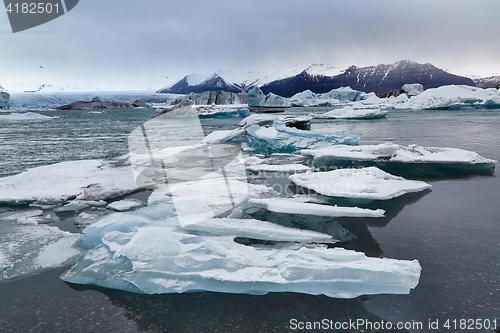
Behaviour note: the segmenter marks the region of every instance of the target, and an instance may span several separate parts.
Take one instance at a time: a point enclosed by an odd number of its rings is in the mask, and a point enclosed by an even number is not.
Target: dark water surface
[[[57,278],[67,268],[48,271],[37,275],[0,283],[0,332],[291,332],[289,321],[294,318],[306,322],[327,319],[341,322],[360,319],[376,322],[385,321],[422,323],[423,329],[407,329],[411,332],[489,332],[484,329],[459,328],[460,319],[496,320],[500,324],[500,182],[496,175],[442,180],[426,180],[434,186],[430,192],[387,203],[388,216],[385,220],[353,219],[343,222],[347,229],[354,231],[364,243],[358,246],[371,254],[400,259],[418,259],[422,267],[420,283],[409,295],[377,295],[348,300],[339,300],[326,297],[287,293],[269,294],[265,296],[234,295],[217,293],[203,293],[164,295],[141,295],[106,289],[68,285]],[[89,114],[85,111],[57,114],[60,118],[29,125],[18,123],[10,127],[0,123],[0,151],[8,153],[1,159],[3,175],[17,173],[27,167],[74,159],[111,157],[127,153],[126,140],[128,133],[151,116],[148,110]],[[392,111],[386,120],[354,121],[314,120],[312,130],[327,134],[351,129],[362,134],[361,145],[391,141],[398,143],[461,148],[475,151],[486,157],[500,160],[500,112],[489,110],[470,110],[466,111]],[[233,128],[240,119],[204,119],[205,131]],[[315,109],[297,108],[288,113],[306,114]],[[428,321],[440,323],[437,330],[428,329]],[[443,326],[448,318],[452,326],[449,330]],[[338,332],[357,332],[349,328]],[[459,326],[454,330],[453,319]]]

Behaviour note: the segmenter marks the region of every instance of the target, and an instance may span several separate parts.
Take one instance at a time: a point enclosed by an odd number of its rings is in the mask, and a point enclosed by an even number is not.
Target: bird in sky
[[[40,65],[40,68],[44,68],[44,67]]]

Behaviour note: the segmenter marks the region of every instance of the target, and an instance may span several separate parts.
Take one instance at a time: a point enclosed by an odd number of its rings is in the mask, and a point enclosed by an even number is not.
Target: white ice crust
[[[407,180],[401,177],[391,175],[375,167],[357,169],[341,169],[325,172],[307,172],[303,174],[295,174],[288,177],[297,185],[313,190],[318,193],[326,196],[337,197],[342,197],[354,199],[385,200],[395,198],[407,193],[418,192],[431,188],[431,185],[421,181],[417,181]]]
[[[356,146],[338,145],[320,149],[310,150],[302,150],[301,154],[305,156],[311,156],[315,158],[330,158],[340,160],[369,161],[397,162],[402,163],[439,163],[466,164],[495,163],[497,161],[485,158],[474,152],[456,148],[430,147],[424,147],[416,145],[412,145],[404,146],[389,142],[376,145],[366,145]]]
[[[261,164],[257,164],[255,165],[251,165],[247,166],[247,169],[251,171],[258,172],[265,172],[263,171],[276,172],[289,173],[302,172],[310,170],[311,168],[302,164],[283,164],[279,165]]]
[[[355,109],[349,106],[342,108],[333,110],[325,113],[319,114],[314,115],[315,118],[340,119],[374,119],[381,118],[385,117],[388,113],[388,111],[379,109],[370,109],[366,108],[362,109]]]
[[[380,209],[374,210],[355,207],[344,207],[324,205],[304,202],[300,202],[296,200],[283,198],[268,198],[266,199],[250,199],[249,203],[277,213],[298,214],[319,216],[340,217],[383,217],[385,212],[384,210]]]
[[[243,221],[231,219],[215,219],[203,226],[203,231],[194,231],[181,228],[175,216],[172,205],[155,205],[129,213],[117,213],[109,215],[83,231],[82,245],[89,251],[61,278],[69,283],[90,284],[148,294],[199,291],[257,294],[265,294],[269,292],[296,292],[312,294],[324,294],[331,297],[350,298],[365,294],[394,293],[406,294],[418,284],[421,268],[417,261],[369,258],[362,253],[337,248],[329,249],[325,246],[310,247],[297,243],[285,243],[279,246],[247,246],[234,242],[236,236],[245,236],[254,231],[253,227],[242,229],[241,225],[247,223],[251,226],[255,221]],[[276,239],[302,239],[305,235],[327,239],[331,236],[299,230],[290,230],[293,235],[283,236],[281,227],[264,222],[255,228],[261,231],[255,236]]]
[[[94,201],[117,197],[134,192],[139,188],[135,182],[130,166],[115,167],[108,163],[98,160],[81,160],[79,161],[71,161],[33,168],[17,175],[0,178],[0,202],[10,204],[24,204],[28,203],[57,204],[64,203],[75,197],[82,200],[90,200]]]

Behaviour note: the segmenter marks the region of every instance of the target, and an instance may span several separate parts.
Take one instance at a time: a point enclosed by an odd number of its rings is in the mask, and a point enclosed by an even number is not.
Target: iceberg
[[[475,87],[460,85],[451,85],[428,89],[418,95],[411,98],[405,103],[400,104],[395,107],[402,109],[437,109],[454,110],[468,108],[500,108],[500,92],[496,89],[492,88],[486,89]]]
[[[199,112],[199,119],[210,118],[242,118],[250,116],[250,111],[246,105],[235,106],[231,105],[226,105],[222,106],[218,105],[211,105],[208,106],[202,105],[193,108]]]
[[[30,121],[43,120],[47,120],[59,118],[60,117],[54,116],[55,117],[48,116],[33,112],[28,112],[24,113],[13,113],[6,115],[0,115],[0,121]]]
[[[254,125],[264,126],[273,124],[274,119],[278,119],[284,122],[287,127],[294,127],[300,129],[306,130],[310,129],[310,122],[313,116],[304,116],[282,115],[255,114],[253,114],[243,119],[238,125],[245,128]]]
[[[252,220],[216,219],[187,226],[197,230],[183,229],[175,217],[174,206],[161,204],[140,209],[130,213],[115,213],[105,217],[83,231],[81,245],[88,250],[70,270],[61,276],[64,281],[79,284],[92,284],[104,287],[149,294],[192,292],[205,291],[261,295],[270,292],[296,292],[342,298],[352,298],[360,295],[385,293],[406,294],[418,284],[421,268],[418,262],[383,258],[370,258],[361,253],[338,248],[328,249],[326,245],[309,246],[299,243],[283,243],[278,246],[247,246],[234,241],[235,237],[244,236],[253,231]],[[282,227],[261,221],[262,225],[254,225],[260,231],[257,236],[272,239],[301,239],[309,237],[323,239],[332,239],[329,235]],[[249,224],[252,228],[240,230],[241,224]]]
[[[301,202],[292,199],[278,198],[257,199],[251,198],[249,203],[273,212],[280,213],[306,215],[338,217],[384,217],[384,210],[380,209],[374,210],[355,207],[346,207],[332,206],[313,203]]]
[[[352,107],[345,107],[340,109],[336,109],[325,113],[319,114],[314,115],[315,118],[340,119],[373,119],[384,118],[389,112],[384,110],[378,109],[367,109],[369,108],[361,109],[355,109]]]
[[[248,126],[246,130],[250,147],[254,148],[259,151],[268,154],[277,152],[282,153],[293,153],[302,149],[312,149],[329,146],[336,144],[356,144],[360,138],[360,134],[349,132],[343,132],[330,135],[324,135],[309,131],[286,127],[285,123],[279,119],[275,119],[273,123],[272,127],[263,127],[256,125]]]
[[[401,196],[407,193],[418,192],[431,188],[431,185],[421,181],[407,180],[401,177],[391,175],[375,167],[369,167],[358,169],[340,169],[324,172],[307,172],[303,174],[296,174],[289,176],[290,180],[297,185],[314,191],[319,194],[332,197],[339,197],[351,199],[372,200],[387,200]]]
[[[413,97],[418,95],[424,91],[423,86],[422,84],[416,83],[414,84],[404,84],[401,89],[402,92],[408,97]]]
[[[287,98],[282,97],[272,93],[265,95],[264,94],[261,89],[256,86],[248,92],[247,98],[249,107],[290,107],[290,104]]]
[[[41,204],[63,204],[74,199],[89,201],[96,201],[119,197],[139,190],[139,186],[135,182],[130,166],[116,167],[109,163],[99,160],[82,160],[80,161],[69,161],[33,168],[16,175],[0,178],[0,203],[15,205],[36,203]]]
[[[10,94],[4,90],[2,86],[0,84],[0,109],[5,109],[9,108],[10,102]]]
[[[492,174],[495,169],[495,160],[485,158],[474,152],[456,148],[426,147],[415,145],[404,146],[387,142],[379,145],[364,145],[355,147],[342,145],[313,150],[302,150],[301,155],[313,157],[313,165],[317,168],[330,168],[340,166],[376,166],[388,172],[399,175],[428,176],[447,176],[465,174]]]

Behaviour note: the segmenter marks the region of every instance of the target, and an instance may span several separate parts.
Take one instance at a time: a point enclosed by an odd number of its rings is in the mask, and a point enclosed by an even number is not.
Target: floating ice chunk
[[[2,222],[2,228],[0,228],[0,280],[9,279],[21,276],[32,274],[42,269],[58,267],[68,263],[75,262],[77,257],[82,253],[81,249],[75,245],[76,241],[80,238],[80,234],[72,234],[62,231],[55,227],[50,227],[46,225],[20,225],[14,222]]]
[[[418,95],[411,98],[405,103],[396,105],[397,108],[406,109],[455,109],[484,107],[493,108],[500,108],[500,92],[496,89],[485,89],[474,87],[459,85],[450,85],[436,88],[428,89]]]
[[[103,215],[99,214],[96,214],[84,212],[82,212],[74,218],[74,224],[79,228],[85,228],[89,226],[95,222],[95,221]]]
[[[248,170],[256,172],[264,172],[262,171],[277,172],[287,173],[304,172],[310,170],[311,168],[307,166],[300,164],[292,164],[276,165],[262,164],[258,164],[256,165],[251,165],[247,167]]]
[[[304,150],[300,152],[305,156],[314,156],[313,163],[314,167],[328,167],[347,164],[364,166],[375,165],[387,171],[398,174],[402,172],[412,174],[432,175],[443,173],[471,173],[490,174],[494,172],[496,161],[485,158],[474,152],[456,148],[425,147],[414,145],[404,146],[388,142],[379,145],[347,146],[334,146],[326,148],[314,150]]]
[[[59,118],[60,117],[54,116],[55,117],[48,116],[33,112],[28,112],[24,113],[12,113],[8,115],[0,115],[0,121],[28,121],[43,120],[47,120]]]
[[[355,109],[351,107],[345,107],[340,109],[336,109],[325,113],[319,114],[315,114],[314,117],[317,118],[342,119],[374,119],[386,117],[389,112],[384,110],[378,109]]]
[[[275,119],[272,126],[268,128],[255,125],[246,128],[247,133],[250,146],[264,153],[270,154],[274,152],[291,153],[301,149],[310,149],[330,146],[334,144],[356,144],[360,137],[358,133],[346,132],[338,133],[328,136],[305,130],[301,130],[287,127],[281,120]]]
[[[233,106],[221,106],[212,105],[208,106],[198,106],[194,108],[199,111],[199,118],[241,118],[250,116],[250,111],[246,105],[244,106],[242,105],[237,107]]]
[[[423,86],[424,85],[416,83],[414,84],[404,84],[401,89],[401,90],[407,97],[411,97],[416,96],[423,92],[424,91]]]
[[[211,133],[204,138],[203,142],[207,144],[225,143],[236,142],[241,142],[245,139],[241,136],[246,132],[242,129],[236,129],[232,130],[220,130],[211,132]]]
[[[134,192],[140,187],[134,182],[132,171],[130,167],[115,167],[99,160],[84,160],[64,162],[30,169],[20,174],[3,178],[0,178],[0,202],[10,204],[21,204],[34,203],[47,204],[64,203],[76,197],[81,200],[102,200],[117,197]]]
[[[108,205],[107,208],[110,209],[117,211],[126,211],[139,208],[143,206],[144,204],[143,202],[138,200],[132,199],[126,199],[124,200],[116,201]]]
[[[175,183],[167,186],[160,187],[153,192],[148,199],[148,205],[152,205],[164,202],[170,203],[175,199],[177,204],[187,200],[198,200],[209,206],[216,215],[225,212],[226,210],[233,209],[235,205],[242,202],[251,197],[258,197],[273,193],[273,190],[267,186],[251,184],[233,179],[225,179],[221,177],[209,178],[192,181]]]
[[[359,91],[354,90],[350,87],[340,87],[342,88],[333,89],[330,91],[321,95],[320,97],[324,99],[336,99],[345,102],[351,102],[359,100],[362,93]]]
[[[38,224],[38,219],[43,215],[43,211],[39,209],[33,209],[35,210],[31,210],[9,214],[5,216],[1,219],[0,220],[10,220],[17,221],[17,223],[22,224],[30,224],[34,225]]]
[[[263,240],[288,242],[317,243],[333,243],[334,241],[330,235],[313,231],[291,228],[264,221],[252,219],[216,218],[209,218],[209,219],[183,226],[182,229],[187,230],[203,232],[217,236],[226,236],[243,237]]]
[[[282,97],[272,93],[266,95],[257,87],[253,87],[248,93],[248,106],[251,107],[290,107],[290,103],[289,103],[287,98]]]
[[[265,294],[269,292],[299,292],[317,295],[324,294],[331,297],[350,298],[365,294],[392,293],[407,293],[418,284],[421,268],[418,262],[367,257],[362,253],[340,249],[329,249],[325,246],[307,248],[297,244],[277,247],[266,246],[257,248],[236,243],[233,236],[218,236],[180,229],[172,216],[173,206],[158,205],[140,209],[131,213],[116,213],[107,216],[85,230],[82,243],[88,250],[68,272],[62,275],[62,280],[73,283],[89,284],[147,294],[204,291],[256,294]],[[242,233],[240,229],[219,224],[221,234],[231,228],[236,233]],[[297,229],[293,238],[305,231]],[[215,222],[209,230],[216,232]]]
[[[288,177],[297,185],[313,190],[317,193],[328,196],[335,197],[342,197],[354,199],[381,200],[386,200],[398,197],[404,194],[414,192],[419,192],[431,188],[431,185],[421,181],[417,181],[407,180],[401,177],[391,175],[375,167],[370,167],[359,169],[341,169],[325,172],[307,172],[303,174],[295,174]]]
[[[274,119],[279,119],[284,122],[286,126],[291,127],[295,127],[301,129],[306,129],[310,126],[311,116],[303,116],[283,115],[261,114],[252,114],[241,121],[238,125],[245,128],[252,125],[257,125],[261,126],[270,125],[273,123]]]
[[[277,213],[297,214],[336,217],[384,217],[384,210],[380,209],[375,210],[358,208],[359,207],[345,207],[331,206],[312,203],[301,202],[292,199],[276,198],[270,198],[266,199],[250,199],[249,203]]]

